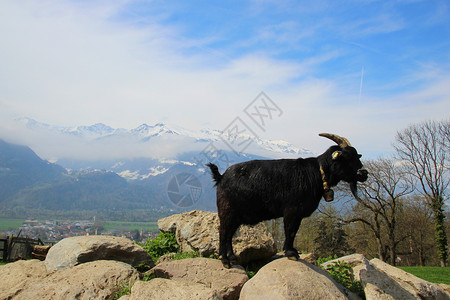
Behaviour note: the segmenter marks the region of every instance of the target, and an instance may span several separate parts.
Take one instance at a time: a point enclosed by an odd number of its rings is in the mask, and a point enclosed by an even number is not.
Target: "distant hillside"
[[[0,203],[7,200],[11,200],[14,195],[26,188],[46,184],[63,179],[67,172],[65,169],[60,166],[41,159],[28,147],[10,144],[0,139]]]
[[[147,125],[143,124],[134,129],[115,129],[101,123],[89,126],[64,127],[49,125],[25,118],[18,120],[17,126],[23,129],[27,136],[34,137],[29,141],[53,160],[56,164],[43,160],[28,147],[9,144],[4,141],[0,142],[0,210],[17,214],[32,210],[45,211],[46,217],[54,212],[77,211],[109,211],[120,217],[120,213],[126,211],[136,211],[179,212],[196,209],[211,211],[216,211],[216,202],[215,189],[209,172],[205,167],[205,163],[214,162],[219,166],[220,172],[224,172],[227,167],[233,164],[254,159],[307,157],[313,155],[309,150],[297,148],[285,141],[270,141],[247,135],[236,136],[231,132],[216,130],[207,130],[193,131],[164,124]],[[45,141],[53,141],[54,148],[47,143],[38,143],[41,139]]]
[[[112,210],[117,211],[142,209],[168,211],[166,210],[181,211],[192,209],[215,210],[215,192],[212,187],[212,181],[208,173],[198,171],[197,167],[190,164],[176,163],[172,162],[169,170],[157,176],[153,176],[140,180],[127,180],[112,171],[101,170],[67,171],[60,166],[41,159],[28,147],[10,144],[0,140],[0,209],[6,210],[25,209],[62,211],[67,210]],[[197,185],[193,187],[189,181],[185,182],[178,181],[184,177],[195,178]],[[191,193],[195,188],[195,194]]]

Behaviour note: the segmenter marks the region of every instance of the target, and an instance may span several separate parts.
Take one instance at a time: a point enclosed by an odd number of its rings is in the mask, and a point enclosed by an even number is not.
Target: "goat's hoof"
[[[236,265],[238,264],[238,260],[236,256],[233,255],[228,257],[231,265]]]
[[[289,250],[285,252],[285,256],[290,260],[298,261],[299,259],[299,257],[298,252],[290,250]]]
[[[227,259],[221,259],[222,264],[224,268],[229,269],[231,268],[231,265],[229,260]]]

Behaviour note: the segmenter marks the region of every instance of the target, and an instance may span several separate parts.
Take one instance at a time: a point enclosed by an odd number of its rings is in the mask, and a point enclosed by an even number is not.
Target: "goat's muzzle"
[[[365,169],[359,169],[357,172],[357,181],[361,182],[365,182],[368,178],[368,171]]]
[[[357,182],[365,182],[368,178],[368,171],[364,169],[359,169],[357,172],[357,174],[356,179],[358,180],[349,183],[351,192],[356,199],[356,200],[361,201],[361,199],[358,194],[357,189]]]

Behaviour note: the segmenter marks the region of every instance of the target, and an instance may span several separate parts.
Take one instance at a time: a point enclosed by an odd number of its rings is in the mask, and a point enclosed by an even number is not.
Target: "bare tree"
[[[442,122],[441,126],[439,127],[440,131],[441,136],[442,134],[443,140],[443,145],[444,149],[446,147],[448,152],[448,150],[450,143],[450,118],[447,120]]]
[[[446,266],[446,261],[448,257],[448,242],[444,224],[445,215],[444,212],[445,194],[450,182],[449,173],[450,145],[449,120],[441,121],[442,122],[430,121],[419,124],[413,125],[400,132],[397,132],[395,148],[398,154],[399,158],[407,162],[407,170],[409,174],[419,185],[419,192],[425,196],[429,205],[433,212],[435,227],[435,242],[442,268]]]
[[[408,234],[408,239],[407,243],[403,243],[401,248],[399,250],[405,259],[405,263],[408,265],[418,265],[423,266],[432,262],[436,258],[434,246],[435,245],[433,235],[434,230],[433,219],[433,215],[431,210],[422,196],[415,194],[414,196],[409,198],[405,203],[402,216],[400,218],[401,231]]]
[[[396,265],[397,252],[396,250],[399,243],[405,239],[407,235],[398,236],[398,220],[399,214],[402,208],[402,202],[406,196],[413,192],[413,187],[406,179],[400,167],[396,165],[395,161],[391,159],[379,159],[375,161],[366,161],[364,164],[370,174],[369,178],[365,183],[361,184],[361,196],[352,210],[352,215],[346,221],[346,223],[360,222],[367,225],[375,236],[378,247],[378,254],[381,260],[386,261],[393,265]]]

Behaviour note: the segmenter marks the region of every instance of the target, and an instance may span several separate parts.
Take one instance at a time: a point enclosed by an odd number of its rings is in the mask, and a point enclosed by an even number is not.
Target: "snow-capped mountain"
[[[28,129],[33,130],[48,131],[56,133],[64,134],[68,135],[84,137],[96,137],[108,135],[112,134],[116,130],[106,125],[101,123],[88,126],[83,126],[67,127],[51,125],[44,123],[39,122],[29,118],[21,118],[16,120],[24,125]]]
[[[113,204],[119,207],[163,207],[171,209],[194,209],[215,210],[215,192],[212,179],[205,165],[208,161],[216,164],[222,173],[232,164],[255,159],[308,157],[314,155],[310,151],[296,147],[288,142],[262,139],[258,137],[213,129],[205,129],[197,131],[161,123],[152,125],[144,124],[132,129],[116,128],[100,123],[88,126],[75,126],[71,127],[57,126],[38,122],[32,119],[24,118],[17,121],[16,126],[22,140],[15,142],[30,147],[40,157],[65,168],[67,173],[60,183],[49,184],[45,190],[36,189],[27,192],[31,204],[36,199],[56,199],[65,199],[70,195],[80,196],[74,203],[81,207],[85,207],[88,198],[90,205],[96,203],[102,207],[110,207],[112,199],[118,200]]]
[[[88,126],[75,126],[71,127],[57,126],[38,122],[29,118],[22,118],[17,121],[38,140],[22,141],[37,151],[41,156],[70,170],[104,170],[111,171],[128,180],[144,180],[164,174],[175,166],[191,170],[195,169],[200,172],[205,172],[204,164],[208,162],[215,162],[222,171],[232,164],[252,159],[308,157],[314,155],[309,150],[296,147],[287,141],[277,140],[267,140],[257,137],[243,134],[239,135],[214,129],[204,129],[197,131],[190,130],[182,127],[159,123],[152,125],[144,124],[132,129],[116,128],[100,123]],[[49,145],[40,141],[52,141]]]
[[[134,129],[131,129],[129,132],[130,134],[139,136],[145,138],[149,138],[168,134],[173,135],[180,135],[180,133],[179,132],[175,130],[170,128],[166,124],[160,123],[158,123],[152,126],[145,124],[143,124]]]
[[[72,127],[56,126],[38,122],[29,118],[18,119],[27,129],[34,130],[47,131],[57,133],[64,135],[75,136],[92,140],[98,139],[120,137],[133,137],[143,142],[150,141],[151,138],[167,136],[176,136],[190,138],[197,142],[218,142],[230,139],[230,134],[220,130],[212,129],[203,129],[199,131],[194,131],[180,127],[162,123],[158,123],[154,125],[143,124],[133,129],[129,130],[122,128],[113,128],[107,125],[100,123],[88,126],[78,126]],[[267,140],[247,135],[239,135],[239,139],[251,139],[263,150],[268,151],[268,157],[271,157],[270,153],[280,153],[298,156],[305,156],[312,155],[312,152],[304,148],[299,148],[286,141],[280,140]]]

